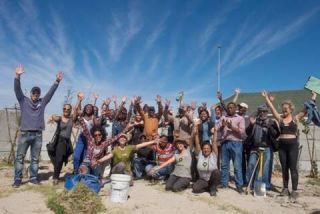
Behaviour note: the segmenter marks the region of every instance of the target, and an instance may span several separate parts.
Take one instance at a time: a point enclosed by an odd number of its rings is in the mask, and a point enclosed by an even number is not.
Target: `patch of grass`
[[[70,191],[65,190],[59,194],[55,192],[50,195],[47,202],[47,206],[53,211],[57,214],[75,214],[79,213],[94,214],[106,211],[105,207],[103,205],[100,197],[95,193],[90,190],[83,184],[79,183]]]
[[[4,160],[0,160],[0,170],[2,168],[13,167],[13,164],[9,163],[8,162]]]

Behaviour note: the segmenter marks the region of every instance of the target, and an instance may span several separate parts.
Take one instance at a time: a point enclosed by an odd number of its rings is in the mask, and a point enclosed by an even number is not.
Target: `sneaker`
[[[289,188],[283,188],[280,194],[280,196],[289,196],[290,194],[289,190],[287,189]]]
[[[33,180],[29,180],[29,184],[36,185],[40,185],[41,184],[38,179],[31,179]]]
[[[238,189],[237,187],[237,192],[241,195],[245,194],[244,193],[243,189],[240,187]]]
[[[296,191],[292,191],[290,195],[290,199],[294,201],[296,201],[298,197],[298,192]]]
[[[19,188],[21,184],[21,180],[15,180],[13,184],[12,185],[13,188]]]

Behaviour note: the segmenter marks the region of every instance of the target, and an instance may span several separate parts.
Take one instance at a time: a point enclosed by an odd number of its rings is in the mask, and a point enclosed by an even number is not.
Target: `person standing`
[[[229,178],[229,168],[230,160],[232,159],[234,167],[235,181],[237,190],[240,194],[244,193],[242,188],[243,186],[242,161],[243,144],[242,143],[245,130],[245,122],[243,117],[236,114],[236,105],[233,101],[227,104],[227,115],[222,117],[218,124],[216,126],[216,130],[221,130],[222,134],[223,141],[221,147],[221,161],[222,159],[221,168],[221,179],[222,187],[224,188],[228,186]]]
[[[45,128],[44,115],[45,107],[50,101],[58,86],[60,82],[63,78],[63,74],[60,70],[56,76],[56,80],[47,93],[43,98],[40,98],[41,93],[41,89],[36,86],[31,89],[30,99],[23,94],[21,87],[20,78],[24,72],[24,68],[21,64],[16,67],[15,71],[16,75],[14,82],[14,88],[15,94],[20,105],[21,111],[21,120],[20,131],[21,131],[18,142],[15,163],[15,173],[13,187],[18,188],[21,184],[24,159],[26,155],[29,146],[31,150],[30,153],[31,157],[30,168],[30,178],[29,182],[33,184],[40,184],[38,177],[38,170],[39,158],[41,150],[42,144],[42,132]]]

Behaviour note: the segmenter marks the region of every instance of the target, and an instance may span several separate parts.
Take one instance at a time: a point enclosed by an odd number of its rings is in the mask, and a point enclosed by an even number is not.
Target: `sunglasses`
[[[98,134],[94,134],[94,137],[101,137],[103,135],[100,133],[96,133]]]

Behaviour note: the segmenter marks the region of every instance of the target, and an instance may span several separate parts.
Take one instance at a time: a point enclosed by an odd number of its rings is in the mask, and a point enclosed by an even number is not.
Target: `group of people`
[[[294,106],[289,100],[282,103],[282,114],[278,113],[273,104],[274,99],[266,90],[261,93],[265,100],[257,109],[254,114],[246,115],[248,107],[246,103],[236,104],[241,90],[236,89],[233,100],[225,105],[221,92],[216,93],[219,103],[209,108],[205,102],[198,106],[194,103],[189,105],[180,100],[177,112],[172,109],[169,99],[164,102],[160,96],[156,96],[157,112],[154,106],[147,104],[142,105],[141,97],[137,96],[133,97],[127,106],[127,97],[123,97],[118,105],[116,96],[103,101],[101,108],[96,105],[98,96],[94,94],[92,103],[83,106],[84,94],[79,92],[74,106],[68,103],[63,105],[63,113],[59,115],[53,115],[49,118],[49,122],[55,122],[57,126],[54,149],[51,155],[54,167],[53,184],[58,184],[62,167],[73,152],[73,174],[88,173],[102,180],[106,167],[111,166],[110,174],[126,174],[132,176],[132,180],[136,179],[147,178],[166,181],[165,190],[175,192],[184,190],[192,184],[192,192],[197,193],[208,192],[212,196],[216,196],[218,188],[228,188],[230,180],[230,159],[233,163],[236,189],[240,194],[244,193],[243,188],[247,186],[252,175],[260,153],[263,152],[263,175],[262,180],[266,185],[267,191],[272,189],[271,180],[273,160],[273,153],[278,150],[282,169],[283,185],[281,195],[297,199],[298,173],[297,169],[298,151],[298,122],[303,119],[307,112],[305,108],[298,114],[293,116]],[[13,187],[21,186],[23,163],[29,145],[31,149],[30,183],[39,184],[38,175],[38,165],[42,142],[42,132],[45,126],[44,115],[45,108],[63,78],[62,72],[58,72],[54,84],[43,98],[40,98],[41,92],[40,87],[32,87],[31,92],[31,97],[26,97],[22,92],[20,84],[20,78],[24,71],[23,65],[17,65],[14,83],[15,93],[21,108],[21,129],[17,150],[15,165],[15,174]],[[74,147],[71,142],[71,134],[74,127],[80,128],[80,132]],[[289,170],[291,175],[292,191],[288,190],[289,176]],[[312,92],[311,100],[315,102],[316,94]],[[267,117],[270,109],[274,119]]]

